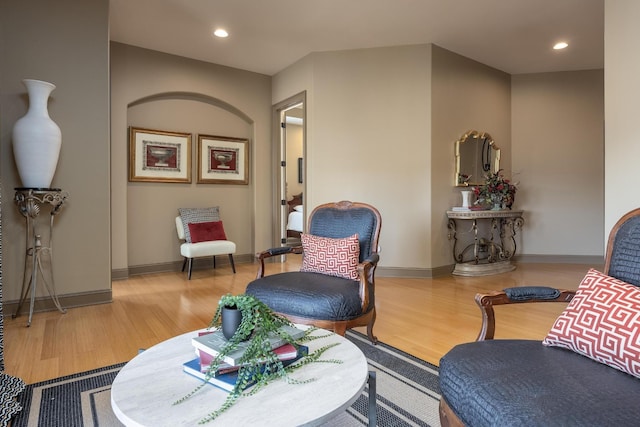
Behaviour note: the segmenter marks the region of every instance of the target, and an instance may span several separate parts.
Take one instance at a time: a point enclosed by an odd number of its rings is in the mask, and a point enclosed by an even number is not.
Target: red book
[[[295,359],[298,355],[298,351],[294,345],[288,343],[273,350],[280,360],[283,361]],[[206,372],[209,368],[215,356],[208,353],[201,349],[197,349],[200,360],[201,372]],[[235,365],[235,366],[224,363],[220,363],[217,374],[220,374],[234,371],[239,369],[240,365]]]

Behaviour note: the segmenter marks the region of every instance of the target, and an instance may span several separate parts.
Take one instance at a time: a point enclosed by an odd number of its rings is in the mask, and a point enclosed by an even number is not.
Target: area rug
[[[347,331],[347,338],[360,348],[366,356],[371,371],[376,371],[377,425],[382,427],[393,426],[430,426],[439,427],[438,403],[440,398],[437,367],[383,343],[373,346],[363,334]],[[12,427],[109,427],[122,426],[111,410],[110,397],[110,387],[116,375],[124,364],[119,364],[29,385],[18,399],[24,410],[13,420]],[[344,427],[368,425],[368,413],[369,407],[368,386],[348,410],[325,425]]]

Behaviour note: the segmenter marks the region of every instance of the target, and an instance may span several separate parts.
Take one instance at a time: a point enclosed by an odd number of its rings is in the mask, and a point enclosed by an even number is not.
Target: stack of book
[[[227,391],[233,390],[238,377],[238,372],[242,366],[240,360],[249,344],[249,341],[241,342],[235,350],[224,357],[215,372],[209,374],[211,363],[221,350],[228,342],[219,329],[200,333],[198,337],[193,337],[192,341],[197,357],[183,364],[183,371],[203,380],[207,380],[211,384]],[[288,343],[274,333],[269,338],[272,349],[285,366],[294,362],[308,354],[308,348],[301,345],[297,347]],[[294,339],[301,338],[304,334],[304,330],[288,326],[283,326],[287,333]]]

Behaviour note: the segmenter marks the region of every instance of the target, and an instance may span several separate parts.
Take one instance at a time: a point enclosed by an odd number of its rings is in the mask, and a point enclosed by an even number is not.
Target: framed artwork
[[[249,141],[246,139],[229,137],[205,135],[198,135],[198,183],[215,184],[235,184],[246,185],[249,181],[249,162],[248,151]]]
[[[129,136],[129,146],[130,150],[129,163],[129,182],[139,182],[191,183],[191,134],[187,133],[173,132],[130,127]]]

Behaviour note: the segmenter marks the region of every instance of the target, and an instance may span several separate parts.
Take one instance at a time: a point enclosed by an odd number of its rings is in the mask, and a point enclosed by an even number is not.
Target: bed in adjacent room
[[[287,237],[294,237],[299,238],[303,230],[304,221],[303,218],[303,214],[302,193],[298,194],[299,195],[294,195],[291,200],[287,202],[289,208],[289,212],[288,216],[286,230],[287,228]]]

